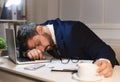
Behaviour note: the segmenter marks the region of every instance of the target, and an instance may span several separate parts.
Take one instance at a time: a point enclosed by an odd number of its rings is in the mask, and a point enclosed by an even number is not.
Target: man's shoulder
[[[51,24],[59,26],[57,25],[63,25],[67,26],[65,25],[70,26],[75,24],[84,25],[85,25],[83,22],[75,20],[62,20],[59,18],[58,18],[51,20],[47,20],[47,21],[39,25],[47,25]]]

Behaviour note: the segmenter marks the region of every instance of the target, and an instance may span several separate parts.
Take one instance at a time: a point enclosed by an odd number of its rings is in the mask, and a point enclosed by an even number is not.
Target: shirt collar
[[[50,31],[52,36],[52,38],[55,44],[56,44],[56,40],[55,35],[53,24],[50,24],[46,25]]]

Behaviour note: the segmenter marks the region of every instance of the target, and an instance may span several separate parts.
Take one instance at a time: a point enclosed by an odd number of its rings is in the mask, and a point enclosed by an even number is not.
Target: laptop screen
[[[15,34],[13,29],[6,29],[6,38],[7,44],[8,54],[10,59],[15,62],[17,57],[16,52],[16,47]]]

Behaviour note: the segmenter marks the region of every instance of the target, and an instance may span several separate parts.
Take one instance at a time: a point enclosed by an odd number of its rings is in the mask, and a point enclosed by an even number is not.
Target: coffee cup
[[[73,74],[73,79],[80,80],[81,81],[90,82],[99,81],[103,79],[104,77],[103,76],[99,76],[97,72],[98,68],[99,67],[95,64],[91,63],[79,63],[77,64],[78,68],[78,72]]]
[[[98,73],[97,72],[98,66],[96,64],[90,63],[80,63],[76,66],[78,66],[78,72],[77,73],[78,77],[83,78],[93,78],[98,77]]]

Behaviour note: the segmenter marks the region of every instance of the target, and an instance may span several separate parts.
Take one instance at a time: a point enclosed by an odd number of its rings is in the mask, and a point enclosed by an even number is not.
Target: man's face
[[[43,34],[39,34],[32,37],[34,38],[29,39],[27,43],[28,44],[28,48],[31,50],[32,49],[38,49],[43,52],[44,52],[46,47],[50,45],[51,45],[51,41],[52,39],[49,34],[45,33],[41,33]]]

